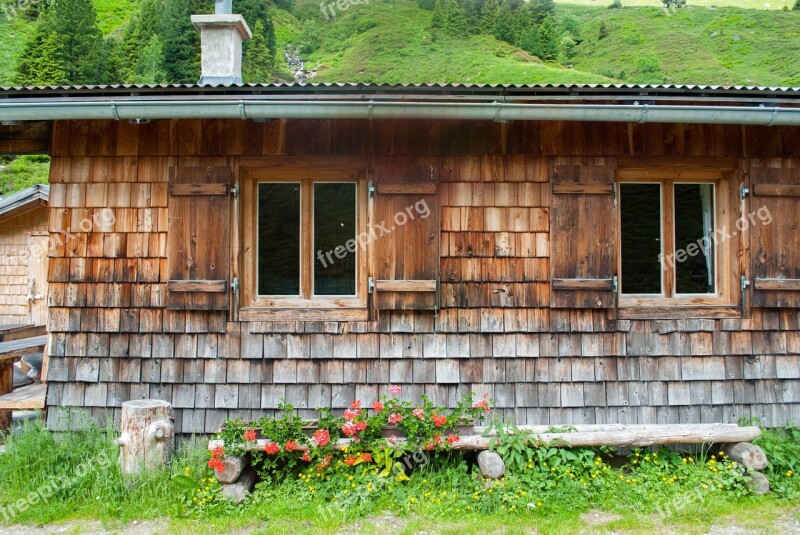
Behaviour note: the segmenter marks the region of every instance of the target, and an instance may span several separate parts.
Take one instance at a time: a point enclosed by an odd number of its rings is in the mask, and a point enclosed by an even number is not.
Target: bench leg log
[[[737,462],[749,470],[761,471],[767,467],[768,463],[767,457],[763,449],[758,446],[745,442],[742,443],[728,444],[723,447],[723,451],[727,454],[729,458]]]
[[[0,396],[10,393],[13,389],[13,364],[11,360],[4,362],[0,362]],[[12,411],[0,411],[0,432],[4,432],[10,429],[12,418]]]

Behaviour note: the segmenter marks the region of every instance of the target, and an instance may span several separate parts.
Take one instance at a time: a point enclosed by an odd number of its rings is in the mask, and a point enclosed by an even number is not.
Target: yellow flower
[[[786,476],[788,477],[792,477],[793,476],[793,472],[794,471],[790,470],[786,472]]]

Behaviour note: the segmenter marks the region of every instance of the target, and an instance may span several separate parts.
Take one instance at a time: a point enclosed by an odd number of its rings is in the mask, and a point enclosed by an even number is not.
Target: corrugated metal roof
[[[19,192],[4,198],[0,198],[0,221],[5,220],[42,203],[47,203],[49,200],[49,185],[34,185]]]

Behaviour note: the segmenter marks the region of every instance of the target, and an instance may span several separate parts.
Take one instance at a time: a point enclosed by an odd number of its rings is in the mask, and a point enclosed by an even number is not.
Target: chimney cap
[[[204,27],[222,28],[229,27],[235,28],[244,41],[252,38],[252,32],[241,14],[206,14],[202,15],[191,15],[191,21],[195,28],[202,32]]]

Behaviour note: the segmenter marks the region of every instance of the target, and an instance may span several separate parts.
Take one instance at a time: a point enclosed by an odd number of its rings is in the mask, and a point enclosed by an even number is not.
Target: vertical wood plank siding
[[[551,257],[556,257],[550,227],[553,193],[550,180],[552,166],[606,166],[623,157],[737,157],[745,170],[800,168],[798,128],[748,126],[513,122],[508,124],[462,121],[274,121],[269,123],[199,120],[148,123],[67,121],[54,123],[48,231],[69,237],[50,253],[48,425],[62,430],[67,424],[57,406],[83,406],[95,419],[117,418],[123,400],[154,397],[174,403],[177,432],[210,433],[227,417],[254,418],[274,412],[283,397],[310,417],[316,405],[344,409],[356,396],[369,401],[391,384],[402,384],[405,399],[427,394],[436,403],[453,404],[463,392],[489,393],[502,415],[527,424],[735,422],[740,417],[759,417],[767,426],[800,421],[800,338],[798,309],[753,307],[747,319],[614,320],[602,309],[551,308]],[[170,168],[179,167],[229,167],[236,179],[240,165],[265,156],[310,161],[320,157],[367,158],[371,168],[437,169],[440,228],[439,247],[439,310],[381,310],[370,322],[237,322],[225,311],[168,310],[168,213]],[[759,181],[786,185],[785,173],[776,180]],[[776,233],[797,224],[784,220]]]

